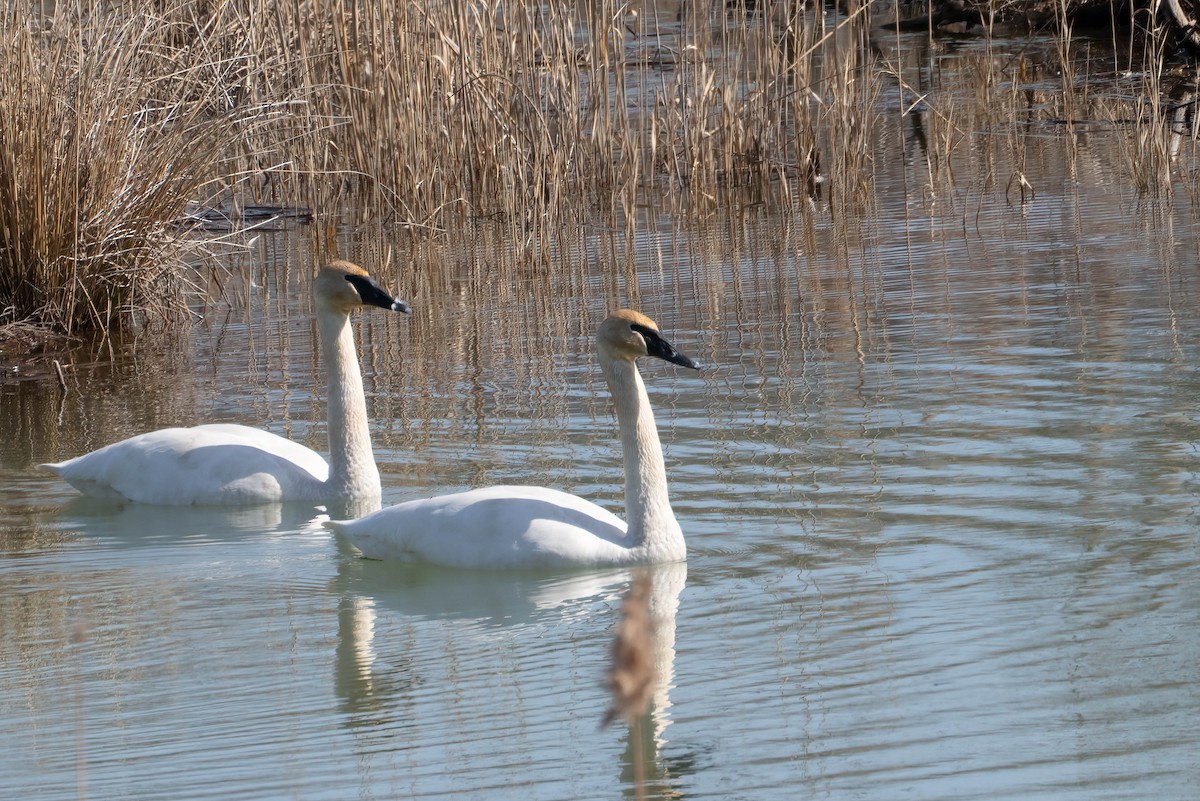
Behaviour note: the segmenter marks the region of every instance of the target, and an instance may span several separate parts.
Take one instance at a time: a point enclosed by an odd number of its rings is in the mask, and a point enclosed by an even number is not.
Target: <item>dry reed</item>
[[[45,321],[66,330],[181,314],[186,273],[177,268],[185,238],[177,225],[187,204],[266,202],[308,206],[322,220],[340,219],[348,207],[422,231],[447,231],[494,219],[506,227],[516,250],[538,265],[549,264],[548,251],[592,220],[632,235],[639,209],[655,205],[698,218],[724,206],[751,203],[793,208],[824,193],[833,214],[858,213],[872,203],[884,88],[899,72],[880,60],[872,1],[845,5],[841,16],[826,15],[789,0],[634,5],[610,0],[582,0],[578,3],[285,3],[93,0],[46,18],[12,5],[4,11],[0,63],[12,78],[0,92],[0,305],[6,318]],[[1153,112],[1135,147],[1150,167],[1140,173],[1158,185],[1173,178],[1158,135],[1167,128]],[[930,181],[941,186],[963,132],[954,110],[930,103],[942,128]],[[1066,76],[1073,53],[1070,29],[1065,25],[1060,51]]]
[[[268,200],[304,204],[323,216],[343,211],[348,192],[389,219],[441,230],[479,219],[503,219],[531,251],[597,213],[628,224],[649,194],[681,195],[683,210],[710,210],[727,188],[754,185],[811,195],[816,182],[817,116],[854,107],[836,98],[837,82],[815,90],[814,65],[822,35],[797,4],[783,4],[784,14],[687,4],[671,19],[644,19],[616,0],[587,0],[577,7],[535,3],[268,4],[252,0],[216,4],[166,0],[148,4],[92,0],[43,16],[24,7],[7,7],[0,63],[14,79],[0,90],[0,142],[0,300],[8,319],[41,322],[69,331],[179,315],[183,311],[179,221],[187,204]]]
[[[247,149],[247,171],[272,165],[296,180],[284,190],[320,211],[343,204],[350,191],[393,218],[418,227],[447,228],[469,219],[504,219],[534,226],[571,225],[597,208],[628,216],[650,194],[686,192],[691,209],[711,209],[724,189],[752,184],[811,194],[817,173],[817,119],[852,107],[859,95],[840,102],[836,82],[819,78],[815,65],[829,56],[819,44],[829,37],[796,2],[775,4],[780,13],[762,14],[743,8],[683,3],[670,18],[642,16],[615,0],[588,0],[577,6],[533,3],[271,5],[245,0],[206,7],[212,16],[191,27],[204,52],[223,52],[248,39],[254,43],[255,65],[229,94],[255,102],[288,103],[292,113]],[[850,68],[859,72],[854,91],[872,78],[860,53]],[[865,14],[838,24],[862,37]]]
[[[221,140],[220,111],[204,88],[203,77],[163,57],[162,29],[147,14],[132,14],[120,22],[86,10],[43,17],[9,4],[0,21],[6,33],[0,44],[0,68],[8,78],[0,89],[0,318],[70,332],[163,320],[182,314],[186,279],[178,267],[185,236],[174,224],[183,217],[185,206],[199,196],[226,144]]]

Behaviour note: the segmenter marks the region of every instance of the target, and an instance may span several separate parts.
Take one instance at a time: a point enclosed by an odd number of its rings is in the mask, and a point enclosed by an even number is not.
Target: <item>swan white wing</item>
[[[141,434],[62,463],[43,465],[86,494],[145,503],[174,505],[211,504],[225,505],[265,503],[292,500],[320,500],[329,467],[318,453],[269,432],[241,425],[206,425],[189,428],[172,428]]]
[[[464,568],[534,568],[590,566],[623,564],[638,560],[628,545],[625,522],[610,512],[574,495],[539,487],[501,486],[401,503],[353,521],[328,522],[324,525],[342,534],[368,558],[426,562]]]
[[[245,443],[269,453],[274,454],[301,468],[323,483],[328,477],[329,467],[324,457],[311,449],[286,438],[265,430],[238,424],[206,424],[193,427],[193,430],[228,434],[245,441]]]

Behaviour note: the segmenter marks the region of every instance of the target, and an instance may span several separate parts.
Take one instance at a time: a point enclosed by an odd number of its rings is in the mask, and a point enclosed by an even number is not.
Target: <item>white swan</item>
[[[85,494],[153,504],[178,505],[245,505],[291,501],[328,502],[378,498],[382,495],[379,473],[373,457],[362,380],[349,321],[351,311],[367,305],[406,313],[409,307],[382,289],[361,267],[339,260],[320,270],[314,280],[313,294],[328,384],[328,427],[330,463],[308,448],[266,431],[232,423],[165,429],[138,435],[64,462],[38,465],[57,474]]]
[[[663,338],[654,322],[640,313],[623,309],[610,316],[600,327],[595,341],[599,360],[616,405],[625,469],[625,502],[628,525],[609,511],[579,497],[543,487],[498,486],[408,502],[381,510],[354,521],[327,521],[323,524],[344,536],[369,558],[427,562],[463,568],[586,567],[681,561],[687,557],[684,539],[669,502],[663,456],[649,399],[634,360],[648,354],[688,368],[699,367]]]

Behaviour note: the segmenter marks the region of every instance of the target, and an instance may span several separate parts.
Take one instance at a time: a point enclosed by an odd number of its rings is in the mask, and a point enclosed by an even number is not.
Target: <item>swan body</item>
[[[693,369],[699,365],[676,351],[649,317],[624,309],[610,316],[600,327],[596,340],[598,357],[616,405],[625,469],[626,521],[590,501],[560,491],[539,487],[499,486],[417,500],[393,506],[352,521],[326,521],[324,525],[345,536],[365,557],[431,563],[463,568],[543,568],[588,567],[683,561],[686,557],[685,539],[669,503],[663,457],[649,400],[634,360],[647,354]]]
[[[313,291],[328,382],[330,463],[309,448],[267,431],[236,424],[216,424],[164,429],[141,434],[66,461],[38,466],[53,472],[85,494],[142,503],[173,505],[246,505],[292,501],[326,502],[381,497],[380,477],[372,454],[362,381],[349,322],[351,311],[368,305],[395,311],[408,311],[407,305],[388,294],[360,267],[340,260],[319,271]]]

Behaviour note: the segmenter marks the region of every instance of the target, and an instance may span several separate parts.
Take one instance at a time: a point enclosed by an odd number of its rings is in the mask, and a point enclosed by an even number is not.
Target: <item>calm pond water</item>
[[[933,178],[914,130],[883,125],[876,168],[877,209],[847,219],[819,203],[782,212],[755,205],[692,226],[648,209],[636,225],[637,272],[605,257],[626,247],[620,235],[596,226],[564,253],[554,278],[506,262],[519,248],[502,229],[460,246],[414,245],[400,233],[345,231],[343,252],[370,265],[416,307],[413,316],[364,315],[359,330],[386,503],[492,482],[546,483],[619,507],[620,469],[611,414],[590,349],[590,333],[608,306],[633,296],[683,351],[710,365],[699,375],[662,364],[643,365],[667,452],[673,501],[690,545],[689,563],[653,570],[660,682],[641,733],[597,726],[609,703],[601,684],[626,571],[517,576],[364,562],[333,539],[315,509],[179,510],[89,502],[31,468],[150,428],[197,422],[248,421],[324,449],[322,390],[307,311],[308,233],[302,228],[264,237],[232,263],[227,302],[213,301],[190,332],[118,349],[67,353],[66,383],[5,371],[0,396],[0,785],[11,798],[185,799],[608,798],[633,795],[633,758],[646,759],[650,797],[708,799],[1190,799],[1200,783],[1200,480],[1200,234],[1186,192],[1169,202],[1140,199],[1121,177],[1121,133],[1073,134],[1038,125],[995,133],[968,126],[950,177]],[[1022,205],[1004,198],[1017,135],[1036,198]],[[940,64],[969,74],[995,55],[963,49]]]

